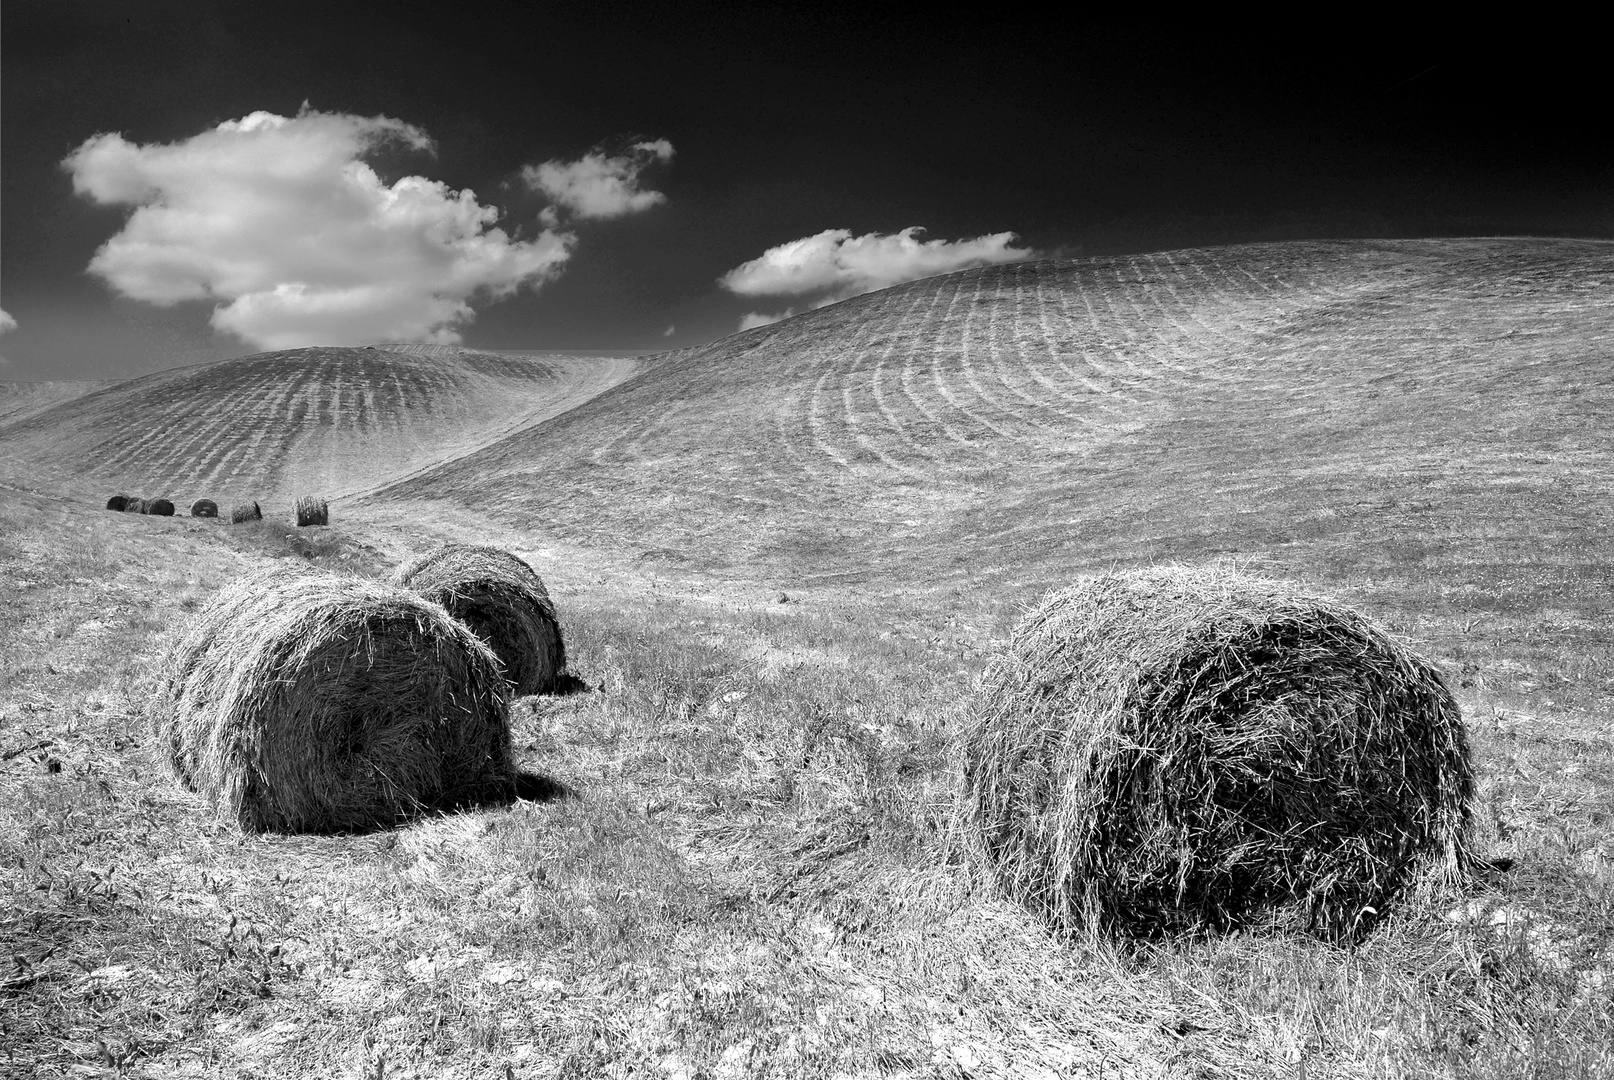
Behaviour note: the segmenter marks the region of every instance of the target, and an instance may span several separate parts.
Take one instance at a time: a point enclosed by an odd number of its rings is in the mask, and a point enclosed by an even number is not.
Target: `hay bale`
[[[489,546],[449,545],[415,559],[400,568],[390,579],[441,605],[485,641],[499,657],[513,692],[519,695],[555,692],[565,665],[564,643],[552,602],[541,579],[527,563],[511,553]]]
[[[965,812],[979,832],[985,855],[1004,891],[1062,930],[1137,937],[1279,924],[1346,939],[1366,931],[1424,863],[1460,872],[1474,775],[1459,709],[1438,671],[1350,609],[1225,571],[1154,568],[1092,579],[1050,594],[1022,621],[981,679],[977,716],[964,737]]]
[[[231,524],[237,524],[262,520],[263,515],[257,502],[237,504],[231,511]]]
[[[127,500],[125,506],[125,512],[132,513],[146,514],[149,513],[150,501],[139,497],[130,496]]]
[[[213,500],[205,499],[199,499],[192,504],[190,511],[192,517],[201,518],[218,518],[218,506]]]
[[[181,781],[210,800],[220,814],[250,831],[343,831],[392,824],[424,809],[509,797],[514,788],[506,694],[496,658],[482,642],[435,604],[396,586],[324,573],[267,571],[236,580],[197,613],[165,657],[150,714],[154,735]]]
[[[125,511],[130,500],[129,496],[122,494],[117,494],[108,499],[105,508],[110,511],[116,511],[121,512]]]
[[[328,506],[327,501],[310,496],[303,496],[298,499],[295,505],[296,522],[299,527],[315,525],[328,525]]]
[[[147,505],[146,513],[159,516],[173,516],[175,512],[175,506],[173,502],[165,498],[159,498],[150,501]]]

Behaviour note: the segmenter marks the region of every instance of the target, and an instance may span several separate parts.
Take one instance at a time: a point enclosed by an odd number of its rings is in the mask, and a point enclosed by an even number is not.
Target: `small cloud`
[[[18,325],[16,319],[3,309],[0,309],[0,334],[2,334],[17,329]]]
[[[416,175],[386,185],[363,158],[386,144],[429,153],[434,146],[424,130],[396,119],[312,111],[306,107],[292,118],[259,111],[173,143],[140,145],[112,132],[87,139],[62,162],[78,193],[98,203],[134,206],[122,229],[98,250],[88,268],[123,296],[162,306],[193,300],[217,300],[211,324],[265,350],[383,340],[458,341],[457,326],[473,317],[471,299],[507,297],[522,285],[535,287],[559,274],[576,238],[549,230],[530,240],[514,240],[496,225],[498,209],[480,205],[474,193]]]
[[[673,336],[675,332],[675,325],[669,324],[662,334],[663,338],[669,338]]]
[[[772,324],[792,316],[797,313],[793,307],[777,313],[750,312],[740,318],[738,330],[743,331]]]
[[[552,227],[558,223],[560,209],[566,210],[580,219],[608,219],[641,212],[666,201],[664,193],[639,188],[640,173],[653,163],[671,161],[675,149],[667,139],[634,142],[622,153],[610,156],[600,147],[573,162],[550,161],[522,169],[522,179],[527,186],[548,196],[555,204],[541,212],[540,219]]]
[[[911,280],[978,266],[1021,261],[1037,255],[1032,249],[1013,247],[1017,234],[1006,232],[955,241],[918,239],[924,229],[911,226],[891,235],[873,233],[854,237],[849,230],[833,229],[773,247],[722,276],[717,282],[728,291],[745,296],[815,297],[814,307]],[[763,317],[754,313],[741,321]]]

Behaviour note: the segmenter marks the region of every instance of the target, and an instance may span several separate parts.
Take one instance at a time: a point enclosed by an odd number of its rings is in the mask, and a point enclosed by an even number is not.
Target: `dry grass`
[[[495,651],[513,691],[519,695],[550,693],[558,687],[565,667],[565,647],[554,607],[543,581],[527,563],[510,552],[487,546],[453,544],[424,554],[401,566],[391,580],[443,606],[457,619],[463,622]]]
[[[329,524],[329,513],[327,501],[313,496],[302,496],[297,499],[295,506],[296,525],[300,527]]]
[[[970,824],[1005,891],[1061,929],[1145,938],[1276,924],[1312,929],[1336,938],[1358,939],[1391,909],[1422,860],[1452,879],[1467,869],[1464,842],[1473,784],[1468,742],[1458,707],[1439,672],[1350,609],[1223,568],[1158,567],[1088,580],[1052,594],[1027,616],[985,674],[973,721],[964,737],[966,802]]]
[[[490,650],[438,607],[402,589],[339,575],[272,569],[234,581],[198,613],[168,651],[151,705],[152,733],[181,781],[210,801],[221,816],[251,831],[342,831],[392,824],[424,809],[510,796],[512,787],[506,702],[496,661]]]

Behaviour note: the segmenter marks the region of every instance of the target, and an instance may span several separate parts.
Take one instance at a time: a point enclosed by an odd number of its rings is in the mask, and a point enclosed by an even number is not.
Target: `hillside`
[[[109,381],[88,381],[54,380],[35,382],[0,381],[0,429],[64,402],[113,384]]]
[[[1539,239],[1267,244],[987,268],[897,286],[661,359],[586,405],[389,489],[377,499],[431,498],[673,568],[798,585],[839,582],[880,591],[901,586],[971,588],[1015,595],[1109,563],[1238,554],[1312,581],[1366,583],[1394,596],[1409,572],[1444,601],[1485,573],[1503,574],[1509,589],[1561,591],[1566,580],[1605,574],[1604,523],[1614,514],[1606,421],[1614,403],[1614,244]],[[1577,543],[1545,553],[1538,542],[1544,527]],[[529,494],[540,480],[548,497],[534,506]]]
[[[370,348],[310,348],[261,354],[165,372],[115,384],[0,426],[0,451],[15,477],[82,488],[87,484],[154,497],[164,495],[182,503],[205,496],[225,504],[241,500],[285,500],[307,492],[334,498],[354,493],[463,454],[522,425],[569,407],[632,371],[632,361],[600,361],[559,356],[505,357],[448,349],[425,355]]]

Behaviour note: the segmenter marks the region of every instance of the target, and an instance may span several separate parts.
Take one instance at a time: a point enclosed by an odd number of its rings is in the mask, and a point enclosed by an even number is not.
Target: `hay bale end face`
[[[329,520],[328,505],[325,500],[309,496],[299,497],[295,505],[296,522],[299,527],[318,525],[327,525]]]
[[[125,511],[130,501],[130,496],[119,494],[108,499],[105,508],[110,511],[116,511],[121,512]]]
[[[438,606],[392,585],[322,573],[269,571],[235,581],[198,612],[164,660],[150,714],[155,737],[181,780],[247,831],[308,832],[346,831],[393,824],[423,809],[508,798],[514,789],[506,695],[496,658],[484,644]]]
[[[218,518],[218,506],[213,500],[205,499],[199,499],[193,503],[190,510],[191,516],[198,518]]]
[[[175,506],[172,501],[165,498],[159,498],[148,502],[146,512],[151,515],[162,516],[173,516],[175,512]]]
[[[498,656],[513,692],[518,695],[555,692],[565,665],[564,643],[552,602],[542,581],[529,565],[515,555],[497,548],[467,545],[448,545],[403,565],[390,580],[440,604],[486,642]]]
[[[1061,930],[1137,938],[1276,925],[1350,939],[1368,930],[1424,863],[1460,872],[1474,776],[1459,709],[1438,671],[1352,610],[1227,571],[1154,568],[1090,580],[1051,594],[1025,618],[982,677],[977,715],[964,740],[965,811],[979,834],[987,860],[1004,891]]]
[[[232,524],[239,524],[252,521],[262,520],[262,512],[258,503],[253,502],[235,505],[232,509],[230,519]]]

